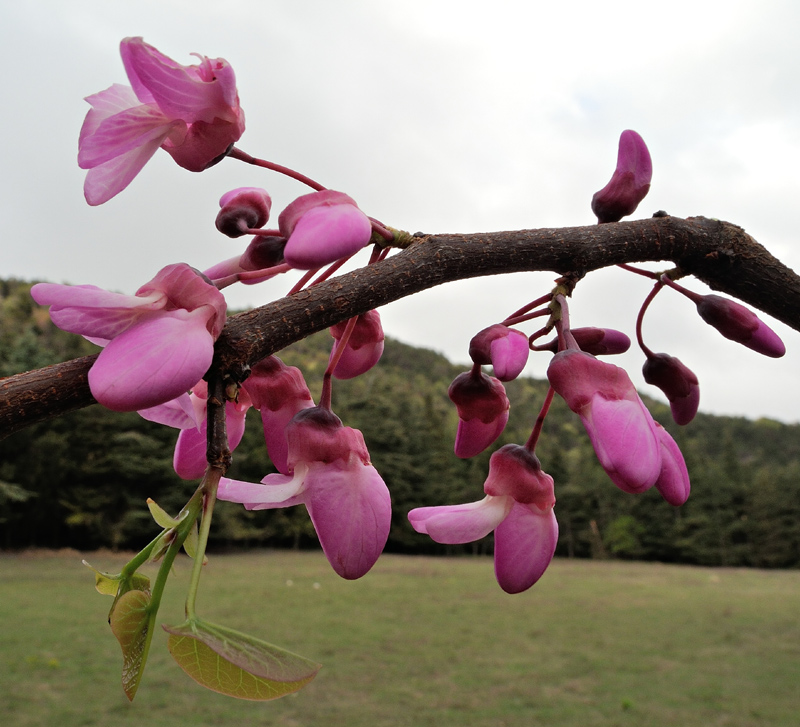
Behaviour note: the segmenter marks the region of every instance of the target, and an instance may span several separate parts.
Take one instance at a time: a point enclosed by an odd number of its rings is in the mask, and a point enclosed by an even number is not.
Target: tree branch
[[[249,367],[261,359],[338,322],[418,292],[454,280],[521,271],[546,271],[581,274],[617,264],[668,260],[716,290],[724,291],[800,331],[800,277],[734,224],[700,217],[687,219],[659,216],[645,220],[591,226],[458,235],[433,235],[418,238],[404,250],[379,263],[336,277],[312,288],[230,318],[216,345],[212,373],[236,381],[245,378]],[[87,384],[87,373],[95,357],[87,357],[0,380],[0,438],[39,421],[95,403]]]

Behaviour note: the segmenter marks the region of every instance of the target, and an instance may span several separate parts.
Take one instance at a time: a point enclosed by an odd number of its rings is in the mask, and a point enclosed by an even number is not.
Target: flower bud
[[[688,424],[693,419],[697,412],[699,404],[699,388],[697,376],[678,359],[665,353],[649,355],[643,367],[643,375],[646,382],[661,389],[670,402],[672,415],[675,422],[680,425]]]
[[[569,329],[580,349],[581,350],[595,356],[620,354],[626,352],[630,346],[630,339],[625,333],[616,330],[592,327]],[[537,350],[547,350],[558,353],[558,339],[554,338],[546,344],[539,346]]]
[[[492,365],[496,377],[501,381],[510,381],[518,377],[526,365],[530,349],[527,336],[521,332],[501,324],[497,324],[484,329],[474,336],[469,345],[469,354],[473,362],[479,365]]]
[[[338,362],[332,373],[335,378],[342,380],[354,378],[364,373],[373,367],[379,361],[384,349],[384,335],[378,311],[372,310],[359,316]],[[330,331],[335,340],[331,356],[336,355],[341,344],[341,338],[349,321],[343,321],[331,327]]]
[[[725,337],[769,357],[778,358],[785,354],[785,346],[779,337],[750,310],[731,300],[711,294],[702,296],[697,303],[698,312],[705,322],[714,327]]]
[[[553,478],[542,470],[539,459],[524,447],[516,444],[508,444],[495,451],[490,459],[489,474],[484,485],[485,494],[493,496],[510,496],[517,502],[524,504],[532,504],[544,512],[553,507],[555,502]]]
[[[231,190],[220,198],[220,211],[217,215],[215,223],[218,230],[229,237],[235,238],[245,234],[245,229],[262,228],[268,220],[271,208],[271,198],[265,190],[258,188],[245,187]]]
[[[622,217],[632,214],[649,190],[652,174],[652,164],[649,152],[641,136],[635,131],[627,130],[622,132],[619,143],[617,167],[609,183],[601,190],[594,194],[591,205],[593,211],[598,218],[599,223],[618,222]]]
[[[449,388],[448,395],[457,407],[459,418],[459,422],[455,445],[455,455],[461,458],[469,458],[482,452],[500,436],[508,420],[510,405],[503,386],[499,380],[481,373],[466,372],[456,377]]]

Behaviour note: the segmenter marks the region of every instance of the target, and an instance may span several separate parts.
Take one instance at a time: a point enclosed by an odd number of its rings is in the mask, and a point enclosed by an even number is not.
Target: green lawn
[[[555,561],[541,582],[524,595],[507,596],[494,583],[490,559],[383,556],[372,572],[358,582],[341,581],[319,553],[263,552],[234,556],[212,556],[200,588],[199,613],[203,617],[256,635],[323,663],[319,676],[299,694],[268,703],[241,702],[200,689],[172,662],[165,648],[165,634],[157,633],[147,671],[135,702],[129,705],[120,687],[121,654],[105,620],[111,600],[94,592],[92,576],[77,553],[0,555],[0,713],[3,725],[16,726],[248,726],[321,727],[562,725],[796,727],[800,722],[800,572],[715,569],[614,562]],[[179,560],[162,608],[161,622],[180,623],[190,561]],[[119,569],[121,557],[95,553],[87,558],[102,571]]]

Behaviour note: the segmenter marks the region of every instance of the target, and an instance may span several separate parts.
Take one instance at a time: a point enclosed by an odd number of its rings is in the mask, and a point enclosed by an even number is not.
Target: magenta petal
[[[484,422],[479,418],[465,420],[459,419],[454,448],[455,455],[461,458],[469,458],[481,453],[493,443],[502,433],[507,423],[509,416],[509,410],[507,409],[494,419],[488,422]]]
[[[90,389],[98,402],[115,411],[132,411],[149,408],[178,397],[190,389],[207,371],[213,356],[213,340],[206,327],[207,316],[203,310],[190,313],[183,309],[155,315],[134,325],[112,341],[103,349],[88,375]]]
[[[525,334],[510,328],[508,336],[497,338],[491,343],[491,359],[495,376],[501,381],[506,382],[516,379],[522,372],[527,362],[530,350],[528,338]]]
[[[496,529],[494,554],[495,572],[497,580],[502,589],[508,593],[519,593],[529,588],[540,579],[553,557],[558,539],[558,525],[552,508],[544,513],[534,506],[528,506],[515,503],[510,513]]]
[[[294,227],[284,250],[284,259],[291,267],[305,270],[318,268],[353,254],[368,244],[372,233],[371,224],[368,217],[357,207],[351,204],[342,204],[333,206],[317,206],[305,212]]]
[[[347,465],[340,460],[328,465],[315,463],[310,467],[306,480],[306,504],[324,552],[334,570],[343,578],[356,579],[368,572],[380,555],[388,537],[391,518],[391,504],[389,491],[375,468],[361,463],[357,457],[352,457]]]
[[[495,497],[487,495],[483,500],[466,504],[417,508],[409,511],[408,518],[413,528],[418,532],[428,534],[434,541],[445,544],[461,544],[476,541],[486,536],[502,522],[513,505],[513,499],[509,497]]]
[[[241,503],[251,510],[279,508],[293,506],[301,503],[305,484],[304,480],[307,468],[299,468],[294,475],[271,474],[264,478],[260,484],[229,479],[224,477],[220,479],[217,494],[218,499],[226,501]]]
[[[136,411],[140,416],[146,420],[179,429],[196,428],[197,421],[190,396],[185,393],[180,396],[163,404]]]
[[[599,460],[613,482],[622,490],[632,493],[642,492],[655,484],[661,470],[660,446],[656,437],[654,422],[640,400],[610,400],[598,395],[594,397],[590,405],[581,417]]]
[[[673,506],[680,506],[686,502],[690,493],[690,481],[688,471],[683,457],[678,446],[666,430],[657,424],[657,431],[662,453],[662,469],[655,486],[664,499]]]

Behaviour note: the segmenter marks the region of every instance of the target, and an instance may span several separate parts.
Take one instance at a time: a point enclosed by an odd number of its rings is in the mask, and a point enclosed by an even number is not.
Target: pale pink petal
[[[118,411],[132,411],[149,408],[178,397],[190,389],[207,371],[213,356],[213,340],[206,328],[205,316],[202,310],[191,313],[181,310],[175,310],[138,323],[113,340],[103,350],[88,375],[90,388],[97,401],[110,409]]]
[[[147,420],[177,429],[197,428],[197,421],[190,395],[184,393],[178,397],[163,404],[140,410],[137,413]]]
[[[156,106],[141,105],[120,112],[101,121],[92,134],[81,139],[79,147],[78,164],[82,169],[91,169],[140,147],[154,143],[157,149],[174,130],[184,124],[180,121],[173,121],[160,112]]]
[[[659,476],[662,467],[660,446],[655,433],[655,423],[640,400],[610,400],[597,395],[581,416],[600,463],[614,483],[622,490],[632,493],[642,492],[654,485]]]
[[[179,64],[161,53],[140,38],[126,38],[121,44],[120,50],[126,71],[137,95],[149,94],[162,111],[171,118],[182,119],[188,123],[199,121],[212,122],[215,117],[230,121],[235,121],[229,102],[231,86],[235,90],[235,79],[231,71],[222,74],[215,80],[203,81],[196,69]],[[220,58],[212,62],[228,65]]]
[[[298,467],[294,475],[271,474],[264,478],[260,484],[229,479],[224,477],[220,479],[217,495],[218,499],[245,504],[246,509],[252,510],[279,508],[293,506],[302,502],[305,485],[304,481],[308,467]]]
[[[131,87],[118,84],[114,84],[105,90],[84,99],[93,107],[87,113],[79,135],[79,149],[82,147],[84,140],[94,134],[102,121],[123,111],[141,105]]]
[[[497,497],[487,495],[483,500],[466,504],[417,508],[409,511],[408,518],[413,528],[418,532],[428,534],[434,541],[445,544],[461,544],[478,540],[486,536],[500,524],[511,509],[514,502],[512,498],[503,496]]]
[[[362,464],[358,456],[353,456],[348,464],[338,460],[330,465],[313,464],[306,477],[305,502],[325,554],[334,570],[343,578],[354,579],[361,577],[373,566],[385,546],[391,523],[391,501],[389,491],[374,466]]]
[[[496,578],[502,589],[508,593],[519,593],[531,587],[542,575],[553,558],[558,538],[558,525],[552,508],[544,513],[534,506],[529,506],[515,503],[510,513],[495,530],[495,552],[494,557]]]

